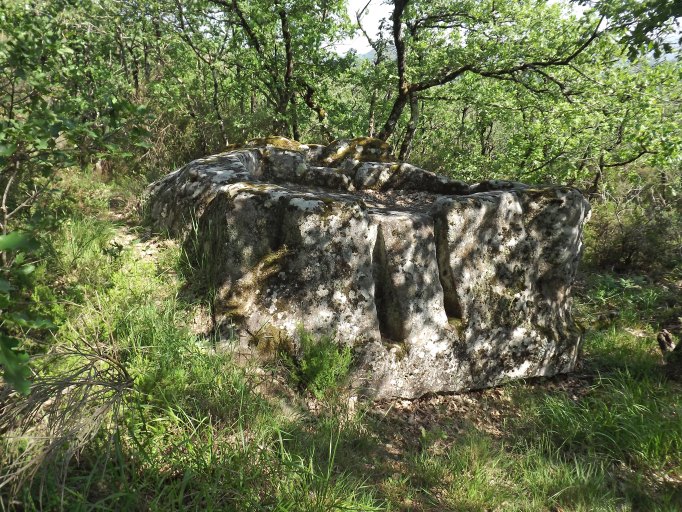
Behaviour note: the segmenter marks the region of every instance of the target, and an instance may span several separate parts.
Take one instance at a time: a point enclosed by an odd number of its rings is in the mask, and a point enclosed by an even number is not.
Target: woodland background
[[[412,0],[376,1],[351,13],[343,0],[0,0],[0,367],[0,509],[455,510],[678,510],[682,501],[682,433],[680,385],[666,369],[655,344],[662,328],[679,337],[682,321],[682,70],[678,24],[682,5],[673,1]],[[296,361],[283,354],[264,367],[244,367],[219,350],[217,339],[193,329],[193,319],[211,309],[204,290],[193,289],[193,269],[180,246],[149,233],[135,206],[146,184],[194,158],[221,151],[226,145],[277,134],[313,144],[364,135],[386,139],[400,158],[467,182],[498,178],[537,183],[568,184],[583,190],[592,203],[583,268],[576,290],[576,309],[586,333],[583,363],[576,375],[480,392],[389,404],[356,404],[345,395],[342,377],[352,362],[327,339],[309,339],[309,350]],[[339,51],[352,35],[365,37],[370,53]],[[377,34],[365,23],[370,9],[381,9],[385,16]]]

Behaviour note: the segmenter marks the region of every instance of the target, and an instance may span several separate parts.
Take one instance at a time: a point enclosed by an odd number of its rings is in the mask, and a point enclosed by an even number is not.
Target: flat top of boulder
[[[389,144],[380,139],[369,137],[357,137],[359,138],[337,140],[328,145],[322,152],[319,159],[320,164],[331,167],[337,167],[345,160],[349,159],[356,160],[360,162],[397,162],[396,157],[391,154]]]
[[[513,181],[493,180],[470,184],[435,173],[396,159],[385,141],[369,137],[336,140],[328,145],[306,144],[280,136],[267,136],[227,146],[224,152],[193,161],[150,186],[150,193],[155,194],[161,188],[179,187],[186,191],[190,202],[201,203],[200,197],[210,200],[219,188],[234,183],[240,183],[241,188],[259,192],[294,190],[303,197],[315,196],[325,201],[357,202],[374,211],[392,209],[425,212],[441,196],[477,196],[471,200],[477,202],[484,201],[486,193],[498,191],[531,190],[527,185]],[[548,191],[546,187],[532,189]]]
[[[336,140],[325,146],[317,144],[306,144],[281,136],[267,136],[248,140],[243,143],[230,144],[225,148],[226,152],[242,149],[253,149],[257,148],[274,149],[297,152],[311,152],[312,157],[311,164],[327,167],[336,167],[346,160],[354,160],[360,162],[397,162],[397,158],[391,153],[389,144],[380,139],[369,137],[359,137],[351,139],[342,139]]]
[[[307,150],[308,146],[297,141],[280,136],[269,136],[265,137],[251,139],[244,143],[231,144],[227,146],[225,151],[231,151],[240,149],[244,149],[268,147],[290,151],[302,152]]]

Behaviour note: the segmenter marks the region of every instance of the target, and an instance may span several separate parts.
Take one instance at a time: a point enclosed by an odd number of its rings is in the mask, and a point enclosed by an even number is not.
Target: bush
[[[33,244],[27,233],[13,232],[6,235],[0,235],[0,393],[2,393],[5,382],[24,395],[28,394],[30,387],[30,370],[28,365],[29,357],[25,349],[25,343],[31,330],[39,330],[51,327],[50,322],[35,315],[31,308],[25,305],[30,287],[30,277],[36,266],[27,260],[27,253],[30,254]]]
[[[600,201],[594,202],[592,219],[586,227],[587,261],[595,266],[619,272],[630,271],[664,271],[682,264],[682,200],[680,195],[681,183],[669,181],[664,175],[655,175],[651,172],[641,171],[619,180],[609,184]]]
[[[339,386],[347,376],[352,362],[352,353],[350,347],[346,346],[342,347],[335,341],[333,336],[325,335],[318,338],[301,328],[299,332],[300,345],[297,357],[293,358],[289,355],[284,355],[285,366],[289,368],[292,379],[296,385],[311,392],[317,398],[323,398],[331,390]]]

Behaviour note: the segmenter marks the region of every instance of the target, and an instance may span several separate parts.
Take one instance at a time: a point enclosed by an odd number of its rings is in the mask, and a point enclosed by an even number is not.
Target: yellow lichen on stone
[[[270,324],[266,324],[257,333],[251,333],[250,345],[255,345],[256,350],[261,359],[269,360],[274,358],[279,354],[283,352],[288,354],[292,349],[293,343],[290,337],[285,331]]]
[[[271,146],[278,149],[301,152],[304,149],[302,144],[297,141],[280,136],[269,136],[262,138],[258,138],[250,140],[246,143],[245,147],[256,147]]]
[[[530,188],[521,189],[521,192],[528,195],[532,195],[538,197],[556,197],[557,191],[556,187],[536,187]]]
[[[241,190],[248,191],[256,193],[266,193],[275,190],[282,188],[272,184],[267,183],[249,182],[243,182],[244,184]]]
[[[409,348],[405,342],[395,342],[388,340],[384,340],[385,345],[390,353],[394,354],[396,361],[402,361],[409,353]]]
[[[248,311],[245,311],[245,302],[239,298],[251,294],[260,289],[267,280],[281,271],[282,267],[282,261],[290,252],[287,246],[285,244],[277,250],[267,254],[245,275],[240,280],[230,291],[230,296],[226,303],[226,315],[238,319],[244,318],[248,315]]]
[[[289,254],[289,250],[286,245],[282,245],[279,249],[270,253],[263,257],[259,263],[256,266],[254,270],[260,272],[259,280],[261,281],[279,271],[281,266],[281,261],[285,256]]]
[[[448,321],[449,325],[457,329],[461,328],[463,324],[463,320],[462,318],[452,317],[448,317]]]
[[[248,148],[253,148],[266,147],[268,146],[284,150],[300,152],[304,150],[303,145],[297,141],[280,136],[269,136],[265,137],[251,139],[244,143],[237,143],[226,146],[225,152]]]
[[[341,161],[351,158],[359,161],[388,162],[396,160],[390,152],[390,147],[384,140],[368,137],[360,137],[345,141],[343,140],[332,142],[323,154],[321,160],[325,165],[334,166],[338,165]]]

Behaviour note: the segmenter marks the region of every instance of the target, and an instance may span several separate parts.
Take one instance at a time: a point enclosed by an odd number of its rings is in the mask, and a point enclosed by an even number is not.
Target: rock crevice
[[[299,326],[316,333],[335,334],[340,344],[352,345],[356,355],[354,383],[372,397],[415,397],[428,393],[488,387],[513,379],[572,371],[582,335],[571,317],[570,291],[580,255],[582,227],[589,214],[589,204],[577,190],[565,187],[530,187],[516,182],[492,181],[469,185],[393,159],[386,144],[373,138],[338,141],[328,146],[308,146],[281,138],[266,138],[190,163],[149,186],[144,203],[153,226],[183,239],[218,292],[216,317],[236,321],[245,334],[265,331],[281,337],[295,337]]]

